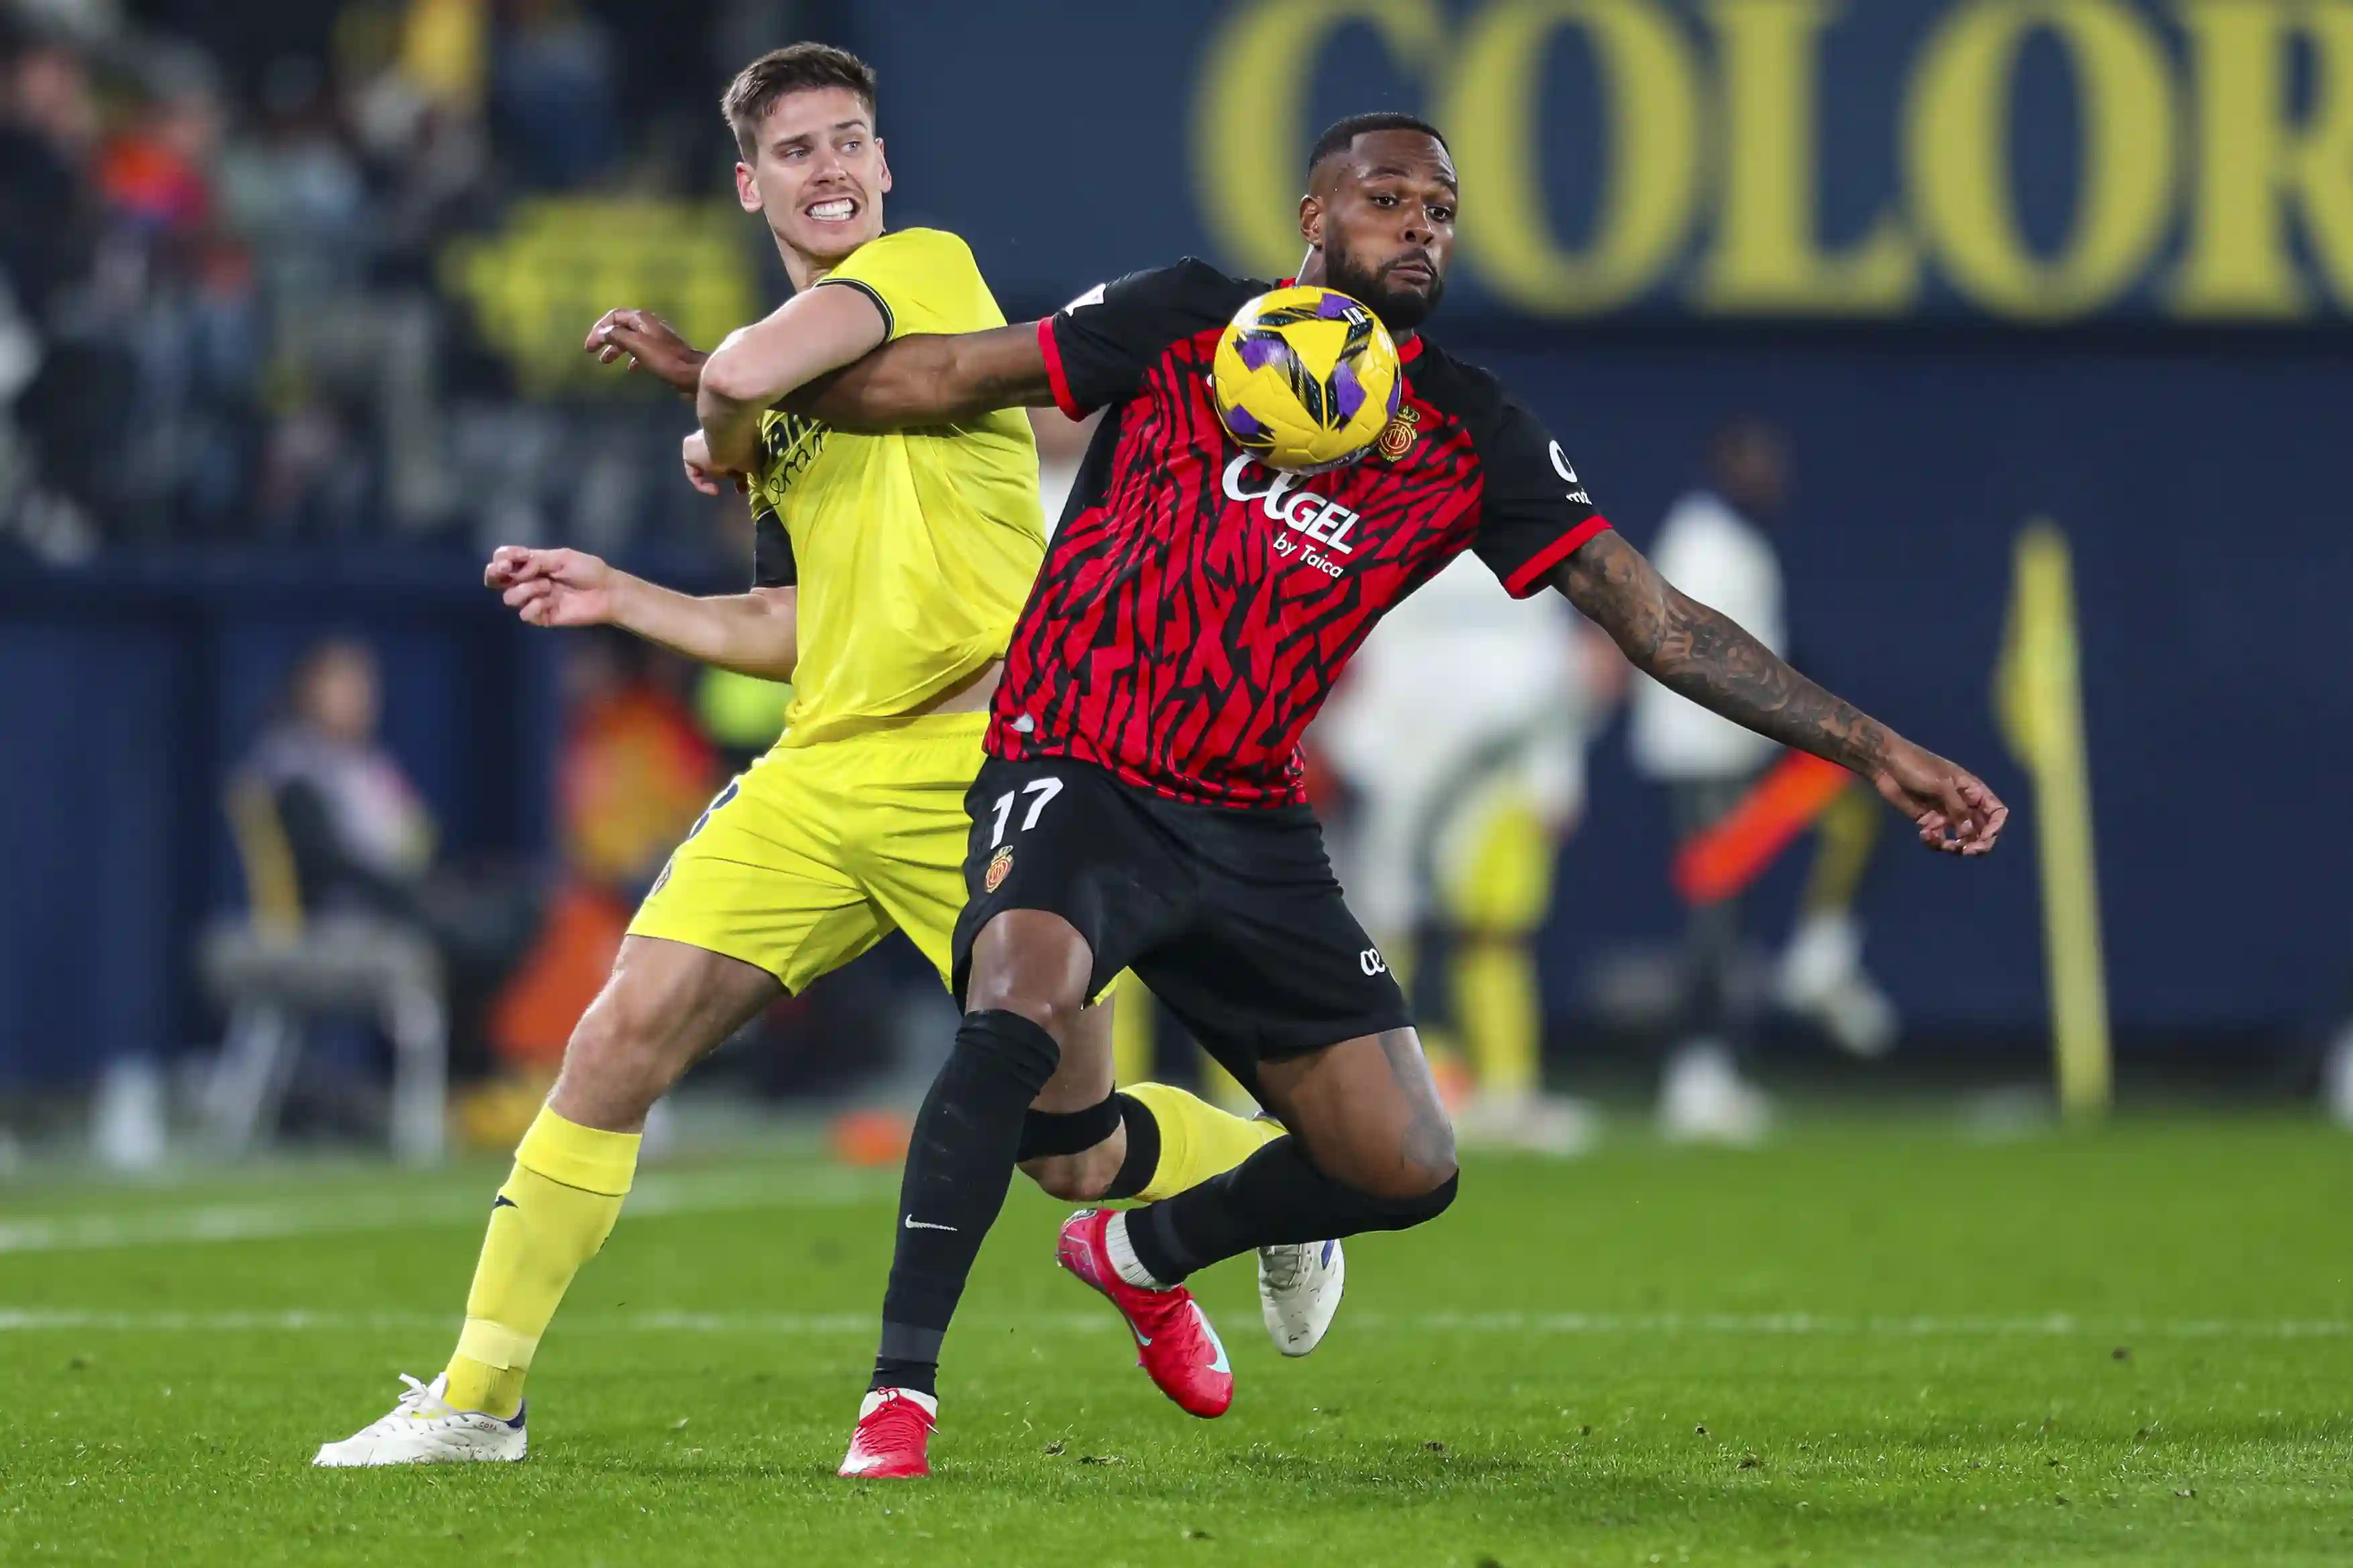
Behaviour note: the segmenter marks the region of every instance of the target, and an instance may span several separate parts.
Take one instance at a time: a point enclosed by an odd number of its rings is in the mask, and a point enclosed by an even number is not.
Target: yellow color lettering
[[[2301,213],[2310,246],[2338,303],[2353,303],[2353,12],[2339,6],[2194,0],[2183,6],[2196,97],[2195,145],[2198,156],[2186,257],[2169,296],[2181,314],[2204,317],[2276,318],[2308,313],[2313,304],[2290,247],[2287,219],[2291,206]],[[2301,128],[2290,127],[2289,43],[2299,34],[2311,43],[2317,79],[2310,116]]]
[[[1559,318],[1600,311],[1639,295],[1672,262],[1689,232],[1698,195],[1701,106],[1696,69],[1685,40],[1670,16],[1647,0],[1497,0],[1472,22],[1443,94],[1440,115],[1467,180],[1461,222],[1466,258],[1504,300],[1532,313]],[[1545,210],[1538,88],[1546,45],[1554,31],[1571,26],[1587,30],[1604,81],[1609,166],[1594,234],[1581,251],[1564,247],[1551,230]]]
[[[1351,22],[1372,26],[1401,67],[1424,69],[1443,47],[1444,20],[1436,0],[1260,0],[1236,8],[1215,33],[1207,49],[1193,107],[1193,174],[1198,205],[1224,256],[1243,271],[1267,277],[1289,275],[1304,249],[1295,216],[1310,133],[1303,121],[1316,58],[1334,34]]]
[[[2130,286],[2160,239],[2168,214],[2173,162],[2169,80],[2162,50],[2134,14],[2113,0],[1981,0],[1954,7],[1927,45],[1911,98],[1905,131],[1907,180],[1919,226],[1955,286],[1983,308],[2028,321],[2065,319],[2099,309]],[[2072,233],[2058,254],[2046,259],[2031,252],[2017,223],[2008,173],[2008,105],[2019,49],[2030,34],[2047,28],[2067,49],[2080,96],[2084,141],[2081,191]]]
[[[1720,40],[1724,110],[1724,189],[1715,241],[1700,286],[1699,302],[1710,311],[1878,316],[1899,313],[1915,302],[1919,271],[1919,254],[1898,213],[1883,212],[1862,242],[1841,253],[1824,252],[1817,239],[1820,150],[1818,126],[1819,37],[1839,11],[1838,0],[1710,0],[1704,10]]]

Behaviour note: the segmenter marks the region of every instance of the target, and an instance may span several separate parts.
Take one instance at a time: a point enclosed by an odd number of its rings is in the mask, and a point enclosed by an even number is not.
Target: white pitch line
[[[0,1220],[0,1254],[210,1244],[479,1222],[487,1213],[491,1188],[475,1196],[439,1192],[428,1197],[363,1196],[336,1199],[210,1205],[132,1215],[98,1214]],[[881,1200],[896,1188],[896,1174],[819,1168],[756,1178],[738,1172],[717,1175],[651,1175],[638,1182],[627,1201],[632,1217],[735,1210],[838,1207]]]
[[[1849,1316],[1791,1314],[1356,1313],[1345,1314],[1342,1324],[1352,1331],[1440,1335],[1911,1339],[1948,1338],[2304,1340],[2353,1336],[2353,1322],[2340,1320],[2101,1319],[2054,1313],[2011,1317]],[[0,1332],[96,1331],[170,1333],[456,1331],[455,1314],[292,1310],[227,1312],[111,1311],[67,1309],[0,1309]],[[739,1313],[667,1310],[566,1318],[558,1326],[565,1333],[738,1335],[779,1338],[869,1335],[875,1321],[867,1313]],[[1025,1315],[972,1314],[961,1320],[967,1327],[1089,1334],[1115,1331],[1119,1321],[1107,1312],[1054,1312]]]

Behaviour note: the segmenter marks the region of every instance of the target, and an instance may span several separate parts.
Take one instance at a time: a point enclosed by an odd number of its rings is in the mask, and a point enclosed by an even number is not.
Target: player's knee
[[[1060,1046],[1047,1027],[1012,1009],[976,1009],[966,1014],[957,1032],[955,1047],[932,1091],[950,1098],[979,1091],[983,1085],[1009,1084],[1019,1089],[1023,1103],[1034,1099],[1051,1077],[1060,1060]]]
[[[1025,910],[1001,912],[983,928],[973,948],[964,1002],[968,1013],[1006,1012],[1026,1018],[1062,1043],[1071,1040],[1090,987],[1092,961],[1086,942],[1065,920],[1043,912]]]
[[[1435,1219],[1452,1205],[1459,1187],[1459,1173],[1450,1164],[1442,1171],[1419,1166],[1399,1173],[1375,1199],[1382,1210],[1387,1228],[1404,1229]]]
[[[976,973],[967,986],[965,1003],[969,1013],[1005,1012],[1028,1019],[1059,1042],[1067,1039],[1080,1015],[1083,997],[1055,986],[1034,984],[1019,973],[1001,972]]]
[[[1450,1147],[1441,1154],[1407,1160],[1389,1167],[1372,1178],[1351,1184],[1381,1204],[1411,1207],[1438,1200],[1438,1213],[1449,1203],[1459,1173]]]
[[[650,1010],[632,1005],[628,995],[608,990],[581,1017],[568,1040],[560,1070],[559,1086],[575,1095],[586,1093],[601,1103],[625,1111],[634,1102],[640,1114],[665,1092],[678,1073],[663,1021]]]

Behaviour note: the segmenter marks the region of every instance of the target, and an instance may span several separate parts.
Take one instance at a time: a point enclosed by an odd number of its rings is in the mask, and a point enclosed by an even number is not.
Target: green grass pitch
[[[2344,1563],[2353,1554],[2353,1138],[2283,1121],[2127,1123],[2098,1135],[1981,1143],[1930,1124],[1819,1125],[1757,1154],[1671,1152],[1632,1138],[1572,1163],[1474,1158],[1454,1211],[1424,1231],[1353,1244],[1350,1300],[1322,1351],[1285,1363],[1262,1337],[1246,1262],[1198,1281],[1231,1351],[1240,1392],[1225,1419],[1192,1421],[1151,1389],[1107,1306],[1050,1265],[1057,1206],[1018,1183],[950,1342],[932,1482],[849,1484],[833,1478],[862,1382],[892,1233],[893,1181],[757,1152],[655,1170],[540,1352],[525,1465],[318,1473],[308,1456],[388,1407],[398,1370],[430,1374],[449,1346],[495,1172],[485,1165],[419,1177],[342,1167],[268,1171],[164,1193],[20,1184],[0,1201],[0,1563],[233,1564],[364,1563],[1130,1564],[1786,1564]]]

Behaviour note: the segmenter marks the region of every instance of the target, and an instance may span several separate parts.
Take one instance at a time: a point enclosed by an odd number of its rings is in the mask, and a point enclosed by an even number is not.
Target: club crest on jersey
[[[1379,456],[1386,461],[1395,463],[1410,452],[1419,438],[1418,414],[1410,405],[1402,405],[1381,433],[1376,444]]]
[[[998,848],[987,866],[983,879],[983,892],[992,894],[999,889],[1008,876],[1014,861],[1014,852],[1009,845]]]

